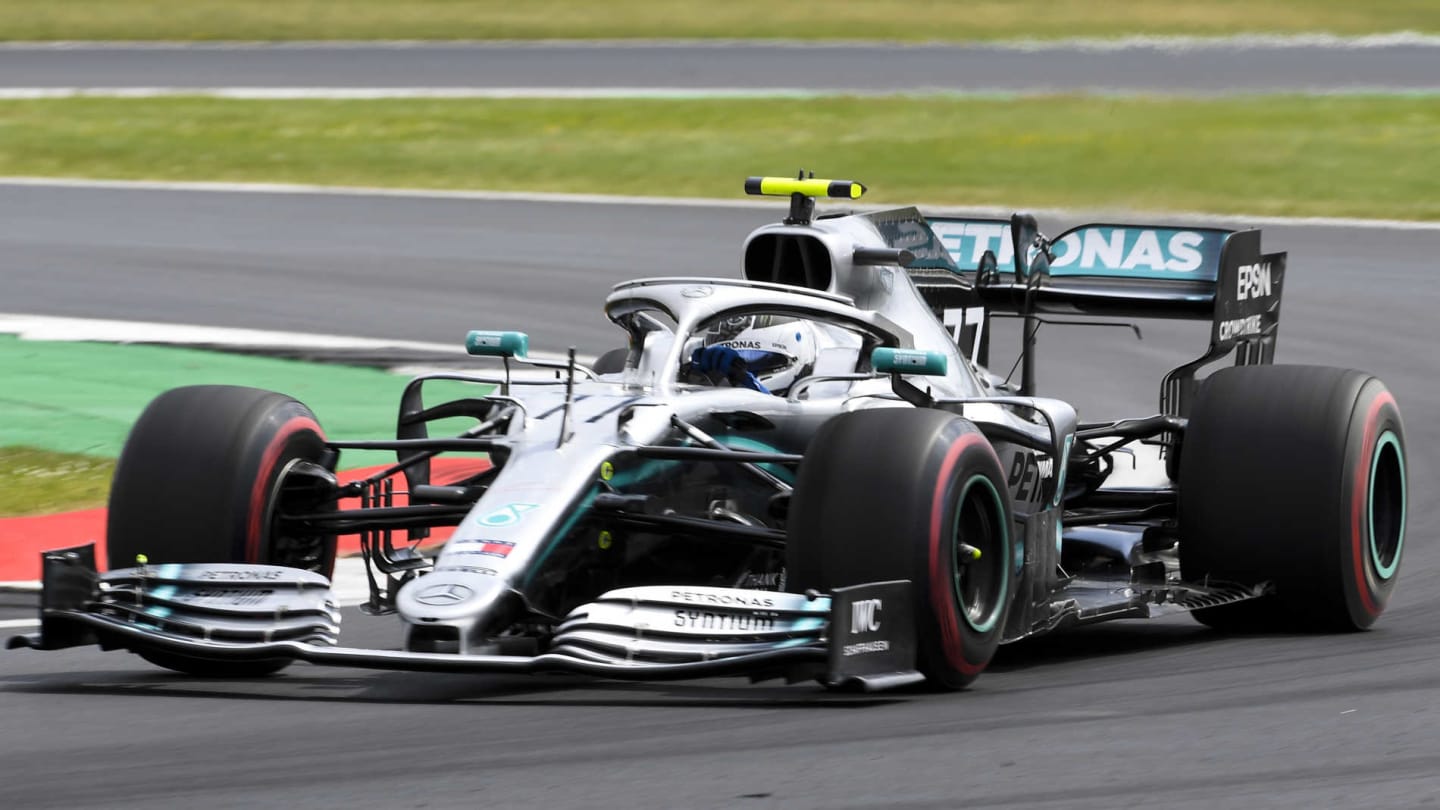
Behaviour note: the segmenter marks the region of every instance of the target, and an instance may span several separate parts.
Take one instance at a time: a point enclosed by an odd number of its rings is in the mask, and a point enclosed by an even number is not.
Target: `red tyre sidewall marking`
[[[1393,396],[1387,391],[1381,391],[1371,403],[1364,422],[1363,440],[1360,457],[1353,476],[1354,485],[1351,520],[1352,536],[1352,561],[1357,589],[1363,609],[1369,617],[1377,617],[1381,611],[1369,583],[1368,568],[1366,564],[1365,533],[1367,527],[1364,520],[1367,510],[1370,491],[1370,471],[1379,425],[1379,413],[1385,405],[1395,406]]]
[[[950,562],[944,558],[944,541],[947,534],[943,520],[951,474],[962,453],[972,445],[983,444],[988,447],[982,435],[968,432],[955,441],[947,451],[939,471],[931,507],[929,550],[930,591],[932,610],[940,627],[946,658],[950,665],[968,677],[984,670],[985,663],[970,663],[964,656],[963,637],[956,618],[957,606],[952,603],[954,586]]]
[[[324,435],[317,422],[307,417],[294,417],[282,425],[266,448],[252,486],[247,527],[245,558],[250,563],[258,563],[266,499],[270,486],[270,478],[289,439],[295,434],[305,430],[312,431],[323,439]]]

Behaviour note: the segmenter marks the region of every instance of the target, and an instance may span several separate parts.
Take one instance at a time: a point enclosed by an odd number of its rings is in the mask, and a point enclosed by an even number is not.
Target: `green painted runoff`
[[[331,439],[380,439],[393,437],[400,395],[407,379],[377,369],[309,363],[272,358],[158,346],[97,343],[28,341],[0,334],[0,513],[0,517],[39,514],[104,506],[115,462],[130,428],[148,402],[163,391],[184,385],[225,384],[256,387],[288,394],[310,406]],[[340,468],[349,469],[393,462],[393,452],[343,450]],[[436,423],[434,435],[445,435],[468,426]],[[427,392],[444,397],[448,392],[427,388]]]
[[[399,396],[407,379],[377,369],[330,365],[159,346],[27,341],[12,335],[0,335],[0,412],[0,447],[24,447],[110,458],[118,456],[130,426],[150,400],[171,387],[204,384],[246,385],[285,393],[309,405],[332,438],[380,438],[393,436]],[[387,461],[387,453],[347,453],[345,467]]]

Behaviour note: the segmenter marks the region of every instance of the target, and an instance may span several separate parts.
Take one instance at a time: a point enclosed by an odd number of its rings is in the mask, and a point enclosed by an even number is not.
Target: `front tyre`
[[[1014,588],[1011,506],[1000,463],[989,442],[970,421],[943,411],[901,408],[879,408],[840,415],[823,425],[813,439],[799,471],[787,522],[787,589],[798,592],[813,588],[822,591],[861,583],[903,579],[912,581],[915,608],[918,668],[933,686],[957,690],[971,684],[990,661],[999,643]],[[981,555],[975,560],[969,550],[978,549]]]
[[[1260,599],[1195,612],[1197,620],[1227,630],[1262,629],[1338,631],[1368,629],[1383,612],[1393,592],[1403,552],[1407,495],[1404,429],[1395,399],[1379,379],[1360,371],[1304,366],[1254,366],[1223,369],[1204,380],[1192,409],[1180,461],[1179,506],[1182,575],[1191,581],[1209,578],[1246,584],[1273,583],[1273,593]]]
[[[110,495],[107,523],[107,557],[109,570],[133,566],[142,553],[150,563],[253,563],[291,566],[331,576],[337,548],[335,535],[304,535],[282,530],[277,516],[283,509],[322,511],[335,505],[327,500],[324,480],[333,470],[337,455],[326,447],[324,435],[311,410],[288,396],[263,390],[230,386],[195,386],[173,389],[152,400],[133,427],[117,464]],[[192,674],[239,676],[266,674],[284,667],[289,661],[219,662],[163,653],[146,653],[144,657],[161,666]]]

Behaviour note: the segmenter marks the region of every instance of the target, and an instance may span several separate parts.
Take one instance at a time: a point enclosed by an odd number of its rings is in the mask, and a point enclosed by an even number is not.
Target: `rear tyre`
[[[1394,398],[1379,379],[1359,371],[1307,366],[1255,366],[1223,369],[1204,380],[1192,409],[1180,463],[1179,507],[1182,575],[1189,580],[1215,579],[1246,584],[1273,583],[1271,596],[1195,612],[1196,619],[1217,629],[1339,631],[1368,629],[1383,611],[1393,591],[1402,556],[1407,495],[1404,430]]]
[[[1000,462],[988,441],[970,421],[942,411],[883,408],[844,414],[828,421],[814,436],[799,472],[787,521],[787,589],[798,592],[813,588],[821,591],[868,582],[904,579],[912,581],[919,669],[934,687],[957,690],[970,684],[989,663],[1001,638],[1014,583],[1011,505]],[[961,543],[980,549],[980,559],[961,558]]]
[[[297,567],[331,576],[337,547],[335,535],[301,536],[280,532],[276,518],[281,507],[320,510],[312,472],[333,469],[336,455],[325,446],[325,437],[312,412],[301,403],[278,393],[234,386],[194,386],[170,390],[151,402],[132,429],[118,461],[110,495],[107,525],[107,557],[110,570],[133,566],[141,553],[152,563],[260,563]],[[285,667],[290,660],[258,662],[220,662],[162,653],[141,653],[154,664],[192,674],[238,676],[267,674]]]

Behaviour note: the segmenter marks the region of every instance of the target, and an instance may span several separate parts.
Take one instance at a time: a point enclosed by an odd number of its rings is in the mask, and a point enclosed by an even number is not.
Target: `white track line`
[[[337,186],[283,183],[250,183],[187,181],[107,180],[14,176],[0,176],[0,186],[24,186],[126,190],[348,196],[369,196],[490,201],[655,205],[721,208],[772,208],[783,213],[783,203],[746,198],[727,199],[629,196],[592,194],[475,190],[447,190],[353,186]]]
[[[123,87],[68,86],[64,87],[0,87],[0,100],[64,99],[69,98],[161,98],[181,96],[241,100],[366,100],[389,99],[594,99],[602,100],[643,99],[677,100],[700,99],[755,99],[788,98],[805,99],[829,96],[960,95],[992,95],[984,91],[977,93],[939,89],[932,91],[904,92],[865,90],[817,90],[802,88],[697,88],[671,87],[607,87],[589,88],[555,87],[197,87],[178,86]],[[1015,92],[995,95],[1017,96]]]
[[[1367,35],[1347,36],[1324,32],[1292,34],[1245,34],[1217,37],[1173,36],[1148,36],[1142,35],[1113,38],[1079,38],[1052,40],[1013,40],[990,43],[974,43],[975,47],[995,47],[999,49],[1035,52],[1081,50],[1101,52],[1143,50],[1183,51],[1249,49],[1300,49],[1355,50],[1413,47],[1440,48],[1440,35],[1410,31],[1399,31]]]
[[[771,199],[725,199],[471,190],[459,191],[424,189],[267,183],[193,182],[0,176],[0,186],[72,188],[86,189],[304,195],[364,196],[542,203],[624,205],[713,208],[771,209],[783,216],[783,204]],[[1072,219],[1103,218],[1125,218],[1140,221],[1169,220],[1259,227],[1274,226],[1426,231],[1440,231],[1440,222],[1334,217],[1293,217],[1187,211],[1137,211],[1122,209],[1027,208],[1027,212],[1039,216]],[[938,216],[1008,217],[1015,209],[995,206],[955,207],[915,203],[922,210]],[[830,206],[860,210],[880,210],[894,206]]]
[[[259,352],[286,350],[326,350],[374,352],[395,351],[416,352],[443,357],[449,355],[462,362],[469,357],[459,344],[404,341],[347,336],[134,321],[42,316],[14,313],[0,313],[0,334],[14,334],[23,340],[46,341],[162,344],[180,346],[211,346]],[[551,352],[531,352],[529,358],[562,363],[567,357]],[[493,374],[496,369],[486,368],[477,370]],[[518,366],[515,374],[531,370]],[[549,377],[553,371],[535,372]],[[400,368],[420,368],[414,364]]]
[[[0,50],[75,50],[100,49],[228,51],[239,50],[369,50],[378,49],[415,50],[469,47],[526,49],[567,48],[620,49],[671,48],[715,49],[742,46],[805,49],[848,49],[881,46],[896,48],[957,47],[1035,52],[1084,50],[1099,51],[1231,49],[1327,49],[1344,50],[1410,47],[1440,47],[1440,35],[1406,30],[1363,35],[1341,35],[1328,32],[1285,34],[1251,33],[1214,37],[1143,35],[1108,38],[1025,39],[980,41],[804,40],[776,39],[657,39],[583,40],[561,39],[519,40],[300,40],[283,42],[271,41],[140,41],[118,40],[16,41],[0,43]]]
[[[358,556],[341,557],[336,560],[331,586],[332,594],[338,606],[350,606],[363,604],[369,600],[369,590],[363,557]]]
[[[7,629],[32,627],[40,625],[39,618],[33,619],[0,620],[0,628]]]
[[[47,341],[89,341],[123,343],[151,343],[193,345],[223,345],[249,349],[283,348],[302,349],[327,349],[404,350],[463,355],[463,350],[458,345],[246,329],[114,320],[36,316],[21,314],[0,313],[0,333],[14,334],[26,340]]]

